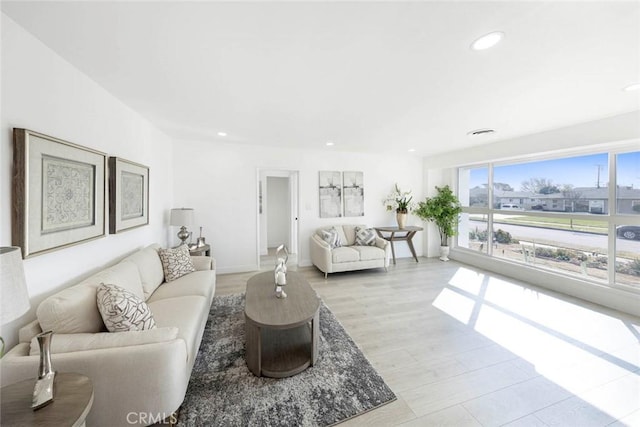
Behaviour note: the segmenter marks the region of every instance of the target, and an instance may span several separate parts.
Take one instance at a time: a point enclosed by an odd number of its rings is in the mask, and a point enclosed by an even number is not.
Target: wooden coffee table
[[[287,284],[284,289],[288,296],[285,300],[276,298],[273,271],[269,271],[252,276],[247,283],[245,309],[246,345],[246,362],[253,375],[277,378],[292,376],[315,364],[318,356],[319,317],[320,299],[304,278],[296,272],[287,272]]]

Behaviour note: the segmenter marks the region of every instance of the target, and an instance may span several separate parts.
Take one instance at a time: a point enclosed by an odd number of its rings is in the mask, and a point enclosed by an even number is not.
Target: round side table
[[[93,401],[93,388],[90,379],[86,376],[74,373],[56,373],[54,381],[54,401],[35,412],[31,407],[32,396],[36,379],[27,380],[1,388],[0,392],[1,408],[0,412],[2,426],[61,426],[80,427],[85,425],[85,420],[91,408]]]

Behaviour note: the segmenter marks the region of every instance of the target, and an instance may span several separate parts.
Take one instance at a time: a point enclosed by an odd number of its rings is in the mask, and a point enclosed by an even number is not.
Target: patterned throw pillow
[[[105,325],[109,332],[116,332],[135,331],[151,329],[156,327],[155,321],[148,305],[141,299],[131,292],[117,285],[101,283],[97,289],[97,305]]]
[[[333,226],[332,228],[320,231],[320,237],[327,243],[328,243],[331,248],[334,248],[342,246],[342,243],[339,237],[337,230]]]
[[[376,232],[372,229],[367,229],[359,227],[355,227],[355,232],[356,234],[355,239],[356,245],[365,246],[374,246],[376,242]]]
[[[187,245],[181,245],[176,248],[163,249],[161,248],[157,250],[163,267],[165,279],[166,282],[171,282],[185,275],[195,271],[195,268],[188,249]]]

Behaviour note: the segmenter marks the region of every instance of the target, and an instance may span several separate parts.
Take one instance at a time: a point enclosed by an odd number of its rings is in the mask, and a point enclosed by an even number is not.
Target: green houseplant
[[[440,259],[444,261],[448,261],[448,257],[449,249],[448,245],[449,237],[457,234],[456,226],[459,220],[459,215],[462,211],[459,199],[452,191],[448,185],[441,187],[436,186],[437,195],[426,199],[418,203],[418,207],[414,210],[414,214],[424,221],[430,221],[434,222],[439,231],[441,243],[440,252],[441,254]]]

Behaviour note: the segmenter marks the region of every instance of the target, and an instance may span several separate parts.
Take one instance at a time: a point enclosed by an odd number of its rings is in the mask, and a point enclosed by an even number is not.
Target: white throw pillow
[[[142,299],[131,292],[117,285],[101,283],[97,289],[97,306],[106,327],[109,332],[114,332],[137,331],[156,328],[155,320],[149,307]]]
[[[190,273],[195,271],[195,267],[191,258],[187,245],[181,245],[176,248],[161,249],[163,248],[158,249],[158,253],[163,267],[165,279],[166,282],[170,282]]]
[[[376,242],[376,232],[370,228],[366,229],[361,227],[355,227],[355,239],[356,245],[363,246],[374,246]]]
[[[332,249],[338,247],[342,246],[342,243],[335,227],[324,230],[320,230],[320,236]]]

